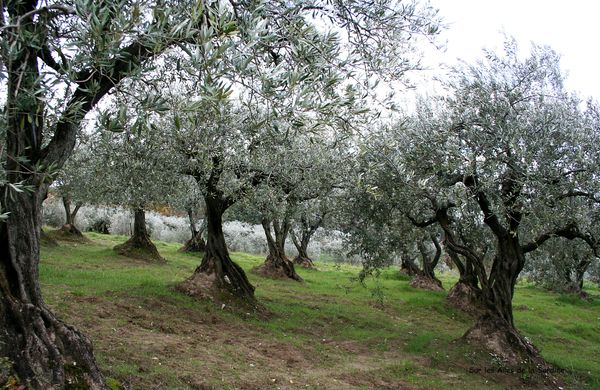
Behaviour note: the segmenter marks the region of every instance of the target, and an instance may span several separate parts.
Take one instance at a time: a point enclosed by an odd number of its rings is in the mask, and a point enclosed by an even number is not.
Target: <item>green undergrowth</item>
[[[445,305],[446,292],[421,291],[410,287],[408,278],[393,269],[384,270],[379,278],[368,278],[363,285],[356,278],[360,268],[346,264],[316,263],[318,270],[296,269],[305,282],[266,279],[248,271],[263,261],[264,257],[234,252],[231,257],[243,267],[256,290],[256,297],[273,314],[267,319],[235,313],[206,301],[198,301],[176,291],[173,286],[191,275],[200,262],[200,254],[178,253],[180,244],[155,242],[160,254],[168,261],[164,264],[151,264],[117,255],[111,247],[125,241],[127,237],[85,233],[92,243],[86,244],[61,242],[59,247],[43,247],[40,274],[46,301],[64,318],[80,327],[94,342],[97,357],[113,388],[149,388],[161,383],[162,388],[275,388],[285,382],[284,388],[372,388],[461,389],[516,388],[528,383],[523,374],[496,376],[484,372],[494,364],[492,357],[456,341],[474,323],[474,319]],[[587,286],[592,299],[588,301],[544,291],[523,282],[517,288],[514,302],[516,326],[539,348],[546,359],[564,372],[563,377],[568,388],[587,389],[600,388],[600,293],[594,286]],[[457,280],[455,273],[439,274],[446,290]],[[256,355],[266,345],[276,350]],[[129,336],[120,338],[120,332]]]

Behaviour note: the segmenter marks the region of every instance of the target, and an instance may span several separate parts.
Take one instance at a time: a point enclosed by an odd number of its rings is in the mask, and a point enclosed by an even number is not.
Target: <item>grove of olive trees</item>
[[[166,262],[150,239],[145,218],[146,210],[168,209],[189,219],[190,238],[181,251],[200,254],[196,270],[172,287],[182,297],[242,308],[244,312],[268,313],[244,269],[231,257],[222,224],[231,217],[262,225],[265,234],[266,260],[252,272],[292,284],[303,285],[295,266],[318,272],[308,250],[311,237],[324,228],[341,232],[347,243],[347,256],[358,255],[363,261],[360,279],[396,264],[412,278],[411,286],[440,292],[449,287],[447,303],[473,315],[473,322],[462,338],[468,344],[498,356],[509,366],[549,367],[537,348],[515,327],[513,303],[516,283],[525,274],[540,285],[585,297],[584,284],[598,268],[600,238],[597,225],[600,196],[600,117],[597,103],[582,100],[565,88],[558,55],[548,47],[535,46],[523,57],[514,39],[506,41],[503,54],[486,51],[482,61],[451,68],[442,95],[419,99],[415,112],[395,112],[392,97],[382,102],[380,84],[391,90],[406,82],[407,72],[419,69],[419,41],[434,42],[442,23],[435,9],[415,1],[233,1],[161,0],[59,1],[11,0],[0,3],[0,65],[2,156],[0,240],[0,365],[7,365],[14,383],[33,389],[58,389],[77,384],[90,389],[109,388],[86,335],[62,321],[44,301],[40,280],[42,204],[49,194],[61,197],[66,211],[62,233],[78,237],[82,246],[87,244],[75,221],[82,204],[130,208],[134,217],[132,238],[114,248],[121,255],[162,264]],[[456,269],[458,282],[446,287],[436,273],[443,261]],[[292,241],[298,256],[288,258],[286,242]]]

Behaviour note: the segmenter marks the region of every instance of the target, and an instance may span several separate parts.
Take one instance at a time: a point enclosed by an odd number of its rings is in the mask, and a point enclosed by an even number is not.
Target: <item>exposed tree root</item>
[[[61,389],[65,388],[98,390],[106,388],[104,381],[93,357],[91,342],[76,329],[60,321],[45,306],[23,305],[17,301],[13,301],[10,309],[3,313],[7,317],[17,318],[17,322],[1,323],[0,344],[0,384],[8,389]],[[5,350],[8,339],[12,340],[11,345],[19,345],[17,349]]]
[[[253,295],[249,297],[234,287],[229,277],[226,274],[224,278],[225,283],[218,277],[216,273],[196,272],[190,277],[175,286],[176,290],[192,297],[202,300],[208,300],[212,302],[223,309],[239,314],[250,314],[257,315],[261,318],[270,318],[273,314],[255,299]]]
[[[48,232],[47,236],[57,241],[61,241],[79,243],[83,244],[91,242],[88,238],[84,236],[80,230],[74,225],[70,224],[64,224],[60,229]]]
[[[206,250],[206,243],[202,237],[201,234],[196,234],[185,243],[184,246],[179,249],[178,252],[195,252],[193,253],[201,252],[205,252]]]
[[[294,264],[302,267],[308,269],[316,269],[316,268],[313,262],[310,258],[302,256],[296,256],[293,261]]]
[[[444,291],[441,281],[437,279],[426,276],[420,275],[416,275],[412,280],[409,285],[414,288],[424,289],[434,291]]]
[[[116,245],[113,249],[119,254],[123,256],[155,263],[164,263],[166,261],[159,253],[155,245],[146,237],[133,237],[122,244]]]
[[[483,315],[485,311],[485,307],[481,299],[481,291],[478,289],[466,283],[458,281],[450,290],[446,299],[446,301],[449,305],[462,311],[475,316],[479,316]]]
[[[478,322],[466,332],[462,339],[466,343],[477,348],[482,348],[492,355],[494,364],[503,372],[513,371],[519,373],[526,373],[531,380],[537,382],[539,387],[558,389],[560,384],[553,374],[553,367],[544,360],[536,347],[526,338],[504,320],[489,313],[479,318]]]
[[[291,279],[301,282],[304,280],[295,272],[294,265],[289,259],[281,257],[276,257],[269,255],[263,264],[252,269],[252,272],[261,276],[276,279]]]

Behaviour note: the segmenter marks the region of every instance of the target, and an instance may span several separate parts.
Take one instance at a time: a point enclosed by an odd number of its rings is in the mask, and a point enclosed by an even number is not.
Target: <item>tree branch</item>
[[[600,257],[600,252],[599,243],[588,233],[581,232],[578,226],[573,221],[564,226],[541,234],[536,238],[530,242],[521,246],[522,253],[528,253],[533,251],[540,247],[546,241],[554,237],[562,237],[571,240],[579,238],[587,243],[594,253],[595,257]]]

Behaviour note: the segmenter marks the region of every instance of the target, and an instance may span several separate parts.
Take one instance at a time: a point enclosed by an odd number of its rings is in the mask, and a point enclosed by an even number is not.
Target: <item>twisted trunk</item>
[[[482,292],[478,285],[478,281],[476,273],[472,263],[471,259],[467,258],[462,262],[457,253],[448,248],[447,251],[451,260],[459,271],[459,280],[449,291],[446,300],[450,305],[470,314],[479,315],[483,312],[484,306],[482,299]]]
[[[71,200],[69,196],[63,196],[62,200],[65,211],[65,224],[57,231],[55,235],[58,239],[62,240],[73,241],[80,241],[85,242],[89,241],[76,226],[74,222],[77,214],[82,204],[77,202],[75,209],[71,210]]]
[[[562,288],[562,292],[565,292],[579,295],[581,298],[588,299],[589,297],[587,293],[583,290],[584,278],[586,272],[592,261],[590,258],[580,258],[579,254],[574,253],[571,255],[575,265],[574,267],[565,267],[564,271],[564,284]]]
[[[290,230],[290,234],[293,242],[299,254],[293,259],[293,263],[306,268],[314,269],[315,267],[313,261],[308,255],[307,251],[310,240],[322,223],[326,213],[325,212],[318,216],[311,223],[305,213],[302,214],[301,219],[300,240],[296,235],[293,229]]]
[[[74,209],[71,212],[71,200],[69,196],[63,196],[62,198],[63,204],[65,211],[65,224],[68,225],[73,225],[73,227],[75,223],[75,219],[78,213],[78,212],[83,204],[81,202],[77,202]]]
[[[288,259],[285,253],[285,243],[289,230],[289,222],[287,218],[280,222],[275,219],[271,221],[264,217],[261,222],[267,240],[269,253],[264,263],[255,269],[256,272],[264,276],[276,278],[287,278],[302,282],[302,278],[295,272],[294,263]],[[271,224],[273,227],[274,237],[271,233]]]
[[[124,243],[114,247],[114,250],[121,255],[128,257],[150,261],[157,262],[165,262],[165,259],[161,257],[155,245],[151,241],[147,230],[145,216],[145,210],[140,207],[133,209],[134,219],[134,227],[132,237]]]
[[[409,276],[414,276],[419,275],[420,271],[418,267],[415,263],[414,259],[409,256],[405,254],[404,253],[401,257],[401,264],[400,268],[402,272]]]
[[[289,233],[298,252],[298,255],[294,258],[293,263],[302,267],[311,269],[315,268],[314,264],[312,260],[309,256],[307,252],[308,245],[310,240],[310,236],[303,230],[299,241],[296,235],[293,230]]]
[[[228,252],[223,232],[222,216],[231,203],[222,194],[216,187],[209,187],[208,195],[205,195],[207,227],[207,234],[206,249],[201,264],[195,271],[192,276],[179,285],[178,289],[189,295],[204,298],[208,298],[217,302],[229,302],[233,297],[255,305],[254,288],[250,283],[245,273],[241,267],[232,261]]]
[[[508,365],[515,366],[524,364],[539,367],[546,367],[546,364],[536,347],[518,332],[514,325],[512,302],[517,278],[525,263],[525,255],[519,243],[518,235],[508,233],[497,235],[497,251],[489,277],[482,290],[482,298],[484,305],[484,311],[474,326],[467,331],[463,337],[469,342],[473,342],[482,345],[502,358]]]
[[[443,290],[442,283],[435,275],[434,270],[438,263],[442,253],[441,247],[436,237],[431,233],[430,238],[435,247],[435,252],[432,258],[428,250],[425,245],[424,241],[419,241],[418,246],[422,259],[422,270],[417,269],[416,275],[411,282],[412,287],[438,291]]]
[[[90,389],[105,389],[104,381],[93,356],[91,342],[76,329],[60,321],[43,301],[39,281],[41,210],[50,183],[48,174],[42,167],[60,168],[73,149],[78,126],[83,116],[93,106],[90,92],[79,91],[74,94],[63,115],[52,130],[53,136],[49,143],[43,143],[45,112],[40,73],[37,62],[39,51],[31,42],[39,43],[39,30],[33,20],[37,1],[19,1],[0,8],[1,13],[7,12],[11,23],[18,21],[18,26],[2,31],[3,48],[11,47],[10,52],[2,51],[2,59],[8,75],[6,107],[4,113],[6,121],[4,163],[7,185],[0,186],[2,211],[8,213],[8,218],[0,223],[0,358],[8,358],[12,375],[28,389],[59,389],[70,383]],[[30,189],[20,192],[14,191],[10,185],[26,184]],[[0,384],[6,383],[9,378],[1,378]]]
[[[40,245],[41,203],[45,196],[45,189],[43,185],[32,193],[12,193],[8,196],[3,196],[3,207],[10,212],[8,220],[0,225],[0,357],[6,357],[12,362],[15,376],[30,389],[61,389],[65,383],[79,384],[94,389],[104,389],[103,379],[94,358],[90,341],[75,328],[64,323],[56,317],[43,301],[40,290],[38,269]]]
[[[200,230],[197,230],[195,221],[192,208],[188,209],[188,210],[188,216],[190,224],[191,236],[190,240],[187,241],[183,247],[179,249],[179,252],[204,252],[206,249],[206,243],[203,237],[204,231],[204,223]]]
[[[445,236],[444,243],[447,252],[451,260],[457,268],[460,276],[458,281],[449,291],[447,298],[449,304],[461,310],[474,315],[480,315],[484,310],[484,306],[482,296],[482,292],[478,284],[479,277],[483,284],[487,284],[487,279],[483,265],[483,257],[470,247],[458,242],[450,222],[447,212],[447,208],[440,207],[436,212],[436,219],[444,231]],[[464,264],[459,257],[459,253],[465,259]]]
[[[575,278],[574,283],[577,289],[579,294],[584,294],[583,288],[584,280],[584,276],[588,268],[592,264],[592,260],[588,258],[584,258],[579,261],[575,269]]]

